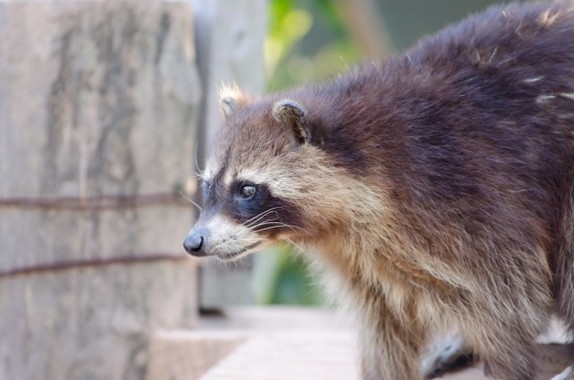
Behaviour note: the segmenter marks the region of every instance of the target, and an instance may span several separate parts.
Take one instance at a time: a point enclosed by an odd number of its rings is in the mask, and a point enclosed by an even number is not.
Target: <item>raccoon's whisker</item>
[[[273,211],[269,212],[259,216],[258,218],[254,220],[249,223],[242,223],[248,228],[253,228],[259,225],[269,222],[270,222],[273,220],[265,221],[264,218],[270,215],[270,214],[274,212]]]
[[[199,172],[195,172],[197,173],[192,173],[192,176],[197,179],[199,180],[203,180],[204,178],[204,177],[203,173]]]
[[[194,164],[196,169],[198,173],[201,173],[201,170],[199,166],[198,154],[199,152],[199,141],[197,141],[195,146],[194,155]]]
[[[179,191],[180,195],[190,203],[196,207],[200,212],[203,211],[203,208],[189,197],[181,191]]]
[[[281,207],[274,207],[260,213],[244,222],[243,223],[246,227],[250,228],[252,227],[254,223],[256,223],[266,216],[273,212],[277,213],[275,212],[276,208],[277,209]]]
[[[267,231],[275,229],[278,229],[284,226],[276,225],[278,226],[272,226],[264,228],[262,228],[256,231],[253,231],[258,233],[260,232]]]
[[[299,244],[295,242],[291,239],[290,238],[286,238],[285,240],[295,247],[299,252],[300,253],[306,252],[305,251],[305,249]]]
[[[280,222],[276,222],[279,223],[281,223],[282,226],[293,230],[304,230],[304,228],[297,226],[284,223]]]
[[[282,228],[288,228],[292,230],[298,229],[302,229],[299,227],[290,225],[283,223],[277,222],[273,224],[267,224],[262,228],[254,230],[254,232],[260,232],[275,229]]]
[[[252,230],[254,230],[258,228],[266,225],[270,223],[276,223],[279,221],[271,220],[267,221],[263,220],[257,220],[259,221],[255,221],[255,222],[244,226]]]
[[[276,210],[280,208],[278,205],[277,207],[273,207],[263,211],[262,212],[247,220],[242,224],[248,225],[256,220],[257,220],[271,212]]]
[[[263,217],[269,211],[267,210],[266,210],[243,222],[241,223],[244,225],[248,227],[253,223],[255,223]]]
[[[258,231],[259,228],[267,227],[272,226],[279,226],[292,227],[280,221],[265,221],[260,223],[249,227],[250,228],[254,231]]]
[[[243,244],[249,245],[257,243],[262,242],[264,239],[257,237],[249,237],[241,239],[240,243]]]

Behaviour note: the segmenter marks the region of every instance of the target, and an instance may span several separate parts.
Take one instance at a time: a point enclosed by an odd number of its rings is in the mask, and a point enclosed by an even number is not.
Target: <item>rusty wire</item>
[[[11,207],[23,209],[41,209],[48,210],[52,209],[69,210],[94,210],[136,208],[140,207],[173,204],[178,204],[184,206],[192,206],[182,195],[171,193],[149,193],[151,194],[117,195],[107,195],[88,197],[65,197],[43,198],[36,198],[16,197],[0,199],[0,208],[4,208]]]
[[[36,209],[49,210],[97,211],[111,209],[121,209],[173,204],[186,207],[192,206],[182,194],[170,193],[152,193],[140,195],[106,195],[90,197],[70,197],[36,198],[17,197],[0,199],[0,208]],[[0,279],[10,277],[59,271],[82,268],[90,268],[114,265],[125,265],[146,263],[162,261],[177,261],[185,259],[185,255],[163,254],[149,254],[144,256],[125,256],[105,258],[96,258],[80,260],[65,260],[4,270],[0,270]]]
[[[128,265],[157,262],[160,261],[180,261],[186,259],[186,254],[177,255],[175,254],[148,254],[143,256],[133,256],[135,255],[104,258],[96,258],[80,260],[66,260],[29,266],[4,270],[0,270],[0,279],[11,277],[36,274],[49,273],[74,269],[94,268],[115,265]]]

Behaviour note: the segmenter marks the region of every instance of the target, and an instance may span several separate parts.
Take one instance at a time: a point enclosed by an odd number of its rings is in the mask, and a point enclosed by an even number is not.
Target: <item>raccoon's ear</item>
[[[237,107],[237,101],[233,97],[225,96],[227,97],[222,97],[220,101],[221,103],[221,108],[226,119],[230,117],[235,111]]]
[[[308,143],[310,144],[315,142],[314,136],[312,134],[311,128],[306,119],[307,114],[307,110],[294,101],[288,99],[284,99],[275,103],[272,110],[272,115],[278,122],[291,129],[297,142],[301,145]]]
[[[225,118],[226,119],[230,117],[236,110],[242,106],[247,104],[251,101],[251,97],[245,93],[240,90],[237,85],[225,85],[219,88],[219,97],[221,109]]]

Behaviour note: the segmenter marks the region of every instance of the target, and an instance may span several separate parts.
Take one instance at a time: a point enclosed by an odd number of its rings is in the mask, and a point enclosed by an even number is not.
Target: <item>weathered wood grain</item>
[[[152,202],[150,195],[168,195],[183,189],[195,170],[193,162],[201,85],[196,71],[191,10],[188,2],[130,1],[69,1],[0,1],[0,200],[34,199],[29,208],[0,202],[0,215],[0,379],[34,380],[39,379],[145,379],[149,334],[156,329],[184,328],[195,324],[197,308],[196,267],[183,253],[181,242],[193,217],[192,209],[172,201]],[[90,207],[102,199],[113,199],[119,195],[128,200],[126,207]],[[59,207],[62,198],[81,207]]]
[[[21,197],[37,198],[88,197],[158,193],[169,193],[181,188],[194,171],[192,164],[200,88],[196,71],[190,9],[185,3],[165,3],[150,1],[126,2],[86,2],[61,1],[57,2],[0,2],[0,144],[0,198]],[[57,260],[115,256],[121,253],[135,255],[181,252],[180,241],[190,224],[191,214],[177,205],[118,210],[92,211],[0,209],[0,230],[1,242],[0,269],[31,265]]]
[[[222,85],[236,85],[251,95],[257,96],[263,94],[265,82],[265,72],[263,48],[267,29],[267,0],[190,0],[194,7],[194,19],[197,38],[198,64],[201,74],[201,79],[205,94],[201,109],[199,142],[197,155],[200,169],[202,168],[209,150],[213,145],[222,120],[218,93]],[[203,308],[216,309],[231,305],[254,303],[251,289],[252,265],[254,257],[246,257],[238,265],[226,266],[216,263],[207,263],[201,267],[200,280],[200,303]]]

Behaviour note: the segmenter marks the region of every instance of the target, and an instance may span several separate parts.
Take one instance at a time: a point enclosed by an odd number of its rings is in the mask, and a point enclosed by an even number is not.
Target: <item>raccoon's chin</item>
[[[239,259],[257,251],[257,249],[261,247],[263,241],[258,241],[243,248],[236,251],[221,253],[216,254],[216,257],[221,261],[226,262],[230,262],[235,261]]]

